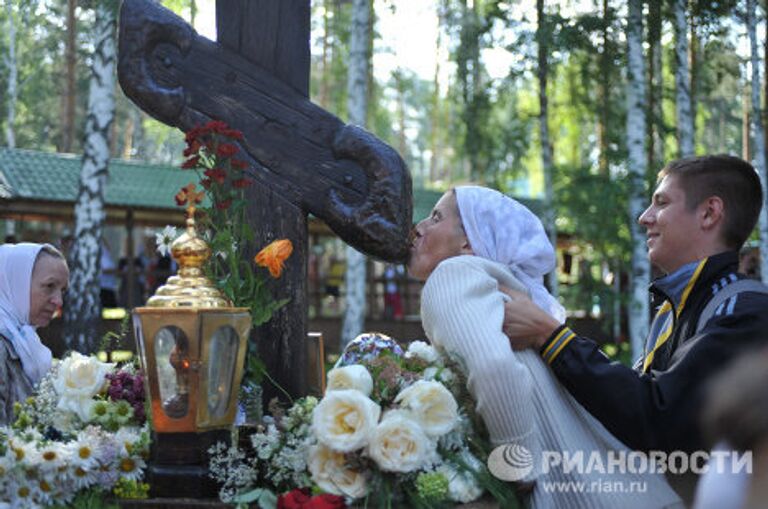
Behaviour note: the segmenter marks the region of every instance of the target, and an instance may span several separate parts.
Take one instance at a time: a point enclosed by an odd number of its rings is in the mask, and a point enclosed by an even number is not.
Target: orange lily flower
[[[254,258],[254,262],[258,265],[268,268],[270,273],[273,278],[280,278],[284,265],[284,261],[291,255],[293,248],[291,241],[287,239],[280,239],[272,242],[261,250]]]

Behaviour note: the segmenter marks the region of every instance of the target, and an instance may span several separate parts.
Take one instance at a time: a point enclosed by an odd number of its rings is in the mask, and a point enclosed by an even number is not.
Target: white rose
[[[355,498],[363,498],[367,492],[367,482],[365,476],[360,472],[347,467],[344,453],[335,451],[321,444],[317,444],[309,449],[308,466],[313,482],[325,492]]]
[[[56,378],[53,383],[60,398],[57,408],[61,410],[70,411],[78,415],[82,421],[87,422],[94,402],[92,398],[104,389],[107,382],[105,376],[114,368],[115,364],[101,362],[94,357],[88,357],[74,351],[65,359],[61,361]]]
[[[446,384],[453,384],[456,380],[456,375],[448,368],[444,368],[439,374],[438,379],[442,382]]]
[[[344,452],[350,452],[364,447],[368,442],[369,438],[377,423],[381,412],[379,405],[357,390],[335,390],[327,393],[314,410],[312,424],[315,435],[320,442],[337,451]]]
[[[422,375],[423,379],[428,381],[430,380],[434,380],[436,377],[439,368],[434,366],[429,366],[431,367],[426,368],[423,373]]]
[[[442,464],[435,471],[442,473],[448,481],[449,485],[448,489],[450,499],[455,502],[466,503],[472,502],[478,499],[483,493],[483,489],[479,486],[472,473],[468,472],[460,472],[453,467],[447,464]]]
[[[378,465],[382,470],[394,472],[410,472],[418,469],[433,457],[434,442],[430,440],[418,424],[411,417],[410,413],[400,410],[394,410],[386,413],[382,421],[376,428],[371,438],[368,448],[368,454]]]
[[[409,345],[405,355],[406,358],[410,358],[417,357],[431,364],[437,363],[441,360],[440,356],[434,347],[423,341],[412,341]]]
[[[421,426],[430,437],[438,437],[450,431],[456,424],[458,417],[458,405],[452,394],[440,382],[420,380],[403,390],[396,396],[395,401],[411,412],[413,417]]]
[[[327,391],[335,390],[352,389],[357,390],[368,396],[371,394],[373,387],[373,380],[367,369],[364,366],[357,364],[335,368],[328,372],[327,379]]]

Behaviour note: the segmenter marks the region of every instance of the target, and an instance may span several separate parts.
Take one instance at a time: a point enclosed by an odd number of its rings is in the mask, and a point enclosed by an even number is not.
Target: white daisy
[[[33,442],[26,442],[14,439],[8,441],[10,457],[16,465],[22,468],[34,468],[38,462],[39,454]]]
[[[15,462],[7,454],[0,457],[0,485],[1,487],[6,480],[7,482],[7,478],[10,474]]]
[[[15,509],[36,509],[43,506],[40,504],[41,494],[35,482],[16,476],[10,480],[7,492],[10,496],[11,507]]]
[[[163,256],[167,256],[170,252],[170,247],[172,243],[178,236],[176,228],[172,226],[168,225],[160,232],[156,234],[156,241],[157,251]]]
[[[78,439],[67,444],[69,463],[73,467],[81,467],[84,469],[96,469],[98,465],[97,456],[98,442],[79,435]]]
[[[139,456],[124,456],[118,460],[118,464],[117,471],[120,478],[135,481],[142,479],[144,469],[146,465],[145,461]]]
[[[66,475],[72,479],[72,484],[77,490],[89,487],[97,483],[98,479],[99,469],[98,465],[93,465],[89,466],[77,465],[72,465]]]
[[[116,444],[118,450],[118,454],[124,455],[133,453],[133,446],[140,440],[140,435],[137,428],[121,427],[114,435],[113,439]]]
[[[65,448],[61,442],[51,442],[38,448],[38,464],[41,471],[46,472],[56,471],[65,464],[66,455],[65,452]]]

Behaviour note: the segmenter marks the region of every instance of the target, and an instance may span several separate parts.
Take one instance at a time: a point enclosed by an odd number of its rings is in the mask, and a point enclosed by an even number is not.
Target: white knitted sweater
[[[502,331],[504,297],[497,286],[520,289],[520,284],[504,265],[476,256],[459,256],[442,261],[428,279],[421,295],[421,314],[425,332],[433,344],[460,358],[467,372],[468,388],[476,402],[476,409],[486,424],[493,445],[516,443],[532,452],[535,468],[531,475],[536,481],[530,500],[532,508],[597,508],[646,509],[678,506],[681,502],[661,474],[630,473],[617,469],[609,473],[607,467],[608,451],[629,452],[626,446],[613,436],[562,388],[536,351],[529,350],[514,353]],[[583,452],[583,465],[587,466],[589,455],[598,455],[606,466],[603,471],[598,467],[571,470],[567,472],[560,466],[542,467],[542,453],[570,454],[572,459],[579,451]]]

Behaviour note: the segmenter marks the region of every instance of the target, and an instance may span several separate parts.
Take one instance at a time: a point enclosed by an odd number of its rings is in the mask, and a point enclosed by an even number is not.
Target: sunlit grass
[[[125,318],[127,314],[126,309],[122,308],[104,308],[102,311],[102,319],[109,320],[121,320]]]
[[[103,362],[124,362],[132,360],[134,356],[133,352],[129,350],[115,350],[111,352],[111,359],[108,359],[108,355],[106,351],[101,351],[96,354],[99,360]]]

